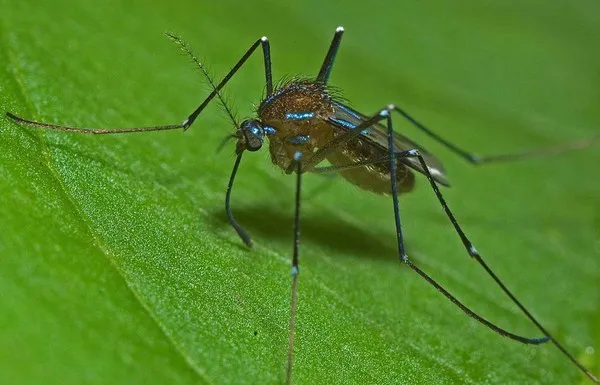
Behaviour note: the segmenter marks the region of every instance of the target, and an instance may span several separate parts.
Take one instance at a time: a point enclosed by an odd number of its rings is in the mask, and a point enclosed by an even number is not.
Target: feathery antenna
[[[167,31],[166,36],[168,37],[184,51],[188,55],[201,71],[209,83],[212,89],[217,91],[216,94],[219,100],[225,111],[237,129],[239,125],[231,108],[227,104],[224,98],[218,90],[217,86],[206,68],[193,52],[189,46],[179,37],[173,33]]]

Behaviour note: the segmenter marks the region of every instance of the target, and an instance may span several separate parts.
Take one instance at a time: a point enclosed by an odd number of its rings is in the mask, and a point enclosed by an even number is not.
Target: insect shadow
[[[243,154],[260,150],[267,139],[272,162],[289,174],[296,174],[291,297],[288,352],[285,382],[289,385],[292,381],[299,267],[300,224],[302,181],[303,173],[336,173],[359,188],[378,194],[391,196],[397,248],[395,252],[401,262],[410,268],[466,314],[500,335],[525,344],[540,344],[550,341],[575,365],[593,381],[598,383],[598,379],[564,348],[512,293],[486,263],[462,229],[438,187],[449,185],[444,168],[439,160],[419,145],[393,129],[393,117],[404,119],[452,152],[473,164],[519,160],[534,156],[555,154],[588,146],[598,137],[521,153],[482,157],[466,151],[438,135],[398,106],[390,104],[371,115],[365,115],[347,106],[328,83],[344,30],[338,26],[318,74],[315,79],[293,79],[274,85],[272,78],[270,44],[266,36],[256,40],[221,81],[217,85],[188,46],[178,37],[172,34],[167,35],[186,52],[202,72],[212,87],[212,92],[182,123],[162,126],[110,129],[76,128],[28,120],[7,112],[7,116],[20,124],[49,129],[90,134],[107,134],[188,129],[210,102],[216,97],[235,126],[235,132],[226,138],[236,140],[236,156],[225,196],[225,208],[229,222],[247,246],[252,246],[250,235],[234,217],[231,208],[231,193]],[[477,314],[461,302],[409,259],[402,232],[399,194],[408,193],[414,188],[415,171],[425,176],[434,194],[469,256],[477,262],[521,311],[542,333],[544,337],[530,338],[511,333]],[[262,49],[266,87],[266,94],[258,107],[255,118],[250,118],[239,123],[225,102],[220,91],[258,48]]]
[[[392,243],[386,241],[381,234],[376,234],[356,225],[338,219],[330,215],[311,215],[303,218],[303,230],[302,235],[303,239],[336,250],[336,254],[340,253],[349,257],[361,256],[365,258],[386,260],[393,261],[396,251]],[[252,234],[275,241],[289,241],[289,223],[293,220],[293,216],[283,212],[272,205],[260,204],[240,208],[236,210],[236,217],[240,222],[247,223],[246,228]],[[213,211],[213,217],[222,224],[229,224],[227,218],[219,211]],[[259,218],[269,218],[263,221]]]

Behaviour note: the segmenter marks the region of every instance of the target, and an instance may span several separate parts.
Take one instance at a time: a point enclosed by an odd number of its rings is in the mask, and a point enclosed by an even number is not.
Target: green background
[[[217,106],[212,104],[189,131],[94,137],[24,128],[0,117],[0,384],[275,384],[283,382],[287,345],[294,180],[270,164],[266,151],[245,157],[233,195],[234,213],[253,236],[257,247],[247,251],[226,221],[223,208],[225,188],[233,160],[233,146],[215,154],[219,141],[234,128]],[[208,95],[208,87],[188,59],[161,34],[167,30],[181,34],[220,79],[255,39],[265,34],[271,39],[274,76],[317,73],[336,25],[347,29],[331,80],[357,108],[369,114],[394,101],[454,142],[484,155],[518,151],[588,137],[600,132],[600,30],[598,1],[439,1],[301,2],[265,1],[231,2],[58,1],[46,2],[0,0],[0,109],[46,121],[78,126],[115,127],[179,123]],[[397,260],[390,199],[362,192],[339,178],[305,177],[295,384],[558,384],[589,383],[554,346],[528,347],[500,337],[468,318]],[[442,190],[452,209],[486,260],[542,322],[576,356],[598,374],[600,341],[600,192],[598,147],[551,158],[473,168],[396,118],[396,129],[423,143],[445,163],[454,188]],[[474,309],[503,327],[528,336],[540,335],[466,254],[423,178],[419,178],[417,190],[401,199],[408,250],[413,260]],[[262,59],[257,54],[226,89],[240,116],[251,115],[263,92]]]

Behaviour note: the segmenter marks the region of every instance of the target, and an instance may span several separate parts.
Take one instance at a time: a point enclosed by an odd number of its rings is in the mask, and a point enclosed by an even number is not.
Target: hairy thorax
[[[330,143],[332,139],[347,132],[348,129],[337,127],[328,120],[335,115],[335,103],[326,86],[312,82],[293,81],[282,86],[260,104],[257,115],[264,126],[275,130],[269,136],[269,149],[273,163],[285,170],[291,163],[296,152],[302,152],[302,159],[307,160],[317,151]],[[326,158],[332,166],[340,167],[339,174],[353,184],[362,189],[379,194],[390,194],[391,190],[389,161],[355,167],[345,167],[360,162],[367,163],[372,160],[381,159],[388,155],[388,150],[364,137],[360,136],[345,143],[329,153]],[[402,163],[398,163],[397,174],[399,193],[411,191],[414,185],[414,173]]]
[[[289,83],[274,92],[272,96],[264,100],[259,107],[258,114],[261,121],[265,126],[270,126],[276,130],[276,134],[269,136],[270,143],[269,148],[273,163],[284,169],[288,167],[297,151],[301,152],[304,159],[309,159],[313,153],[333,139],[334,129],[327,121],[334,113],[331,98],[325,86],[313,83],[299,81]]]

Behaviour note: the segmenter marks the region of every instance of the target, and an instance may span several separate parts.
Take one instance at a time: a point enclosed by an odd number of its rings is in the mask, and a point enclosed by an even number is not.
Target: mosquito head
[[[237,150],[238,154],[240,151],[247,150],[252,152],[257,151],[262,147],[264,139],[265,133],[263,128],[261,122],[255,119],[249,119],[244,121],[243,121],[237,134],[238,139],[237,146]]]

